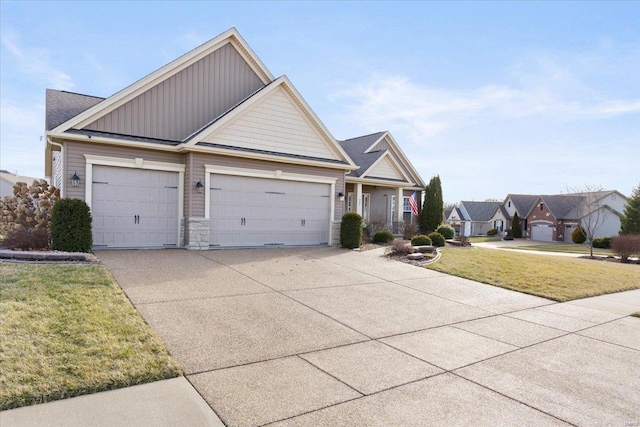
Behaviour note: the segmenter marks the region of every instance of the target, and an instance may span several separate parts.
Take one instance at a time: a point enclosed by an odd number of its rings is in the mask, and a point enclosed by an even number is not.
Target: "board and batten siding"
[[[219,155],[202,153],[193,153],[192,167],[194,179],[202,179],[204,184],[205,165],[209,165],[273,171],[274,170],[280,170],[286,173],[302,174],[336,178],[335,190],[336,194],[331,195],[335,198],[335,215],[334,220],[340,220],[344,210],[343,205],[336,197],[337,192],[344,192],[344,171],[336,169],[326,169],[310,166],[281,163]],[[191,217],[204,217],[205,211],[205,194],[193,193],[193,199],[191,203]]]
[[[154,138],[181,141],[265,85],[229,42],[222,47],[171,77],[148,90],[101,118],[85,127],[85,129]]]
[[[75,198],[85,200],[86,159],[83,155],[87,154],[128,159],[141,158],[147,161],[154,161],[181,164],[185,163],[183,154],[160,151],[123,147],[110,146],[100,144],[64,141],[64,161],[66,165],[67,174],[76,172],[81,179],[81,184],[77,187],[72,187],[69,182],[66,186],[66,197]]]
[[[234,120],[203,141],[222,145],[255,149],[281,153],[285,153],[319,158],[340,160],[336,152],[329,147],[329,143],[314,126],[282,86],[252,107],[240,117]]]

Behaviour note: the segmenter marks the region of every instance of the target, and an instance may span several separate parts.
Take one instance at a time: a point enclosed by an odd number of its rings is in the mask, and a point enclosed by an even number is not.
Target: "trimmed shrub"
[[[92,245],[92,219],[88,205],[84,201],[77,199],[62,199],[57,202],[53,208],[50,226],[53,249],[68,252],[90,252]]]
[[[621,258],[621,262],[628,262],[628,259],[633,256],[640,256],[640,235],[622,235],[611,238],[611,248],[613,252]]]
[[[411,245],[414,246],[428,246],[432,245],[432,241],[428,236],[421,234],[417,235],[415,235],[411,240]]]
[[[487,236],[488,236],[492,237],[497,235],[498,234],[498,230],[494,228],[487,231]]]
[[[373,238],[373,243],[384,244],[391,242],[395,239],[393,235],[390,231],[386,230],[382,230],[377,232],[376,232]]]
[[[455,230],[450,226],[446,224],[442,224],[444,225],[439,226],[436,232],[440,234],[446,239],[453,239],[455,235]]]
[[[606,249],[610,249],[611,247],[611,238],[609,237],[605,237],[601,238],[597,238],[593,239],[593,247],[595,248]]]
[[[437,247],[441,247],[445,245],[445,239],[443,235],[437,232],[433,232],[428,235],[432,242],[432,245]]]
[[[573,243],[580,244],[584,243],[586,240],[586,234],[582,228],[583,227],[577,226],[573,231],[571,236],[572,238]]]
[[[502,239],[502,240],[509,241],[514,240],[514,237],[512,235],[508,234],[506,234]]]
[[[3,246],[8,248],[28,251],[29,250],[44,250],[49,248],[49,241],[48,230],[45,228],[18,228],[8,232],[6,237],[3,242]]]
[[[349,249],[359,248],[362,241],[362,217],[355,212],[348,212],[343,215],[340,230],[340,243],[341,247]]]

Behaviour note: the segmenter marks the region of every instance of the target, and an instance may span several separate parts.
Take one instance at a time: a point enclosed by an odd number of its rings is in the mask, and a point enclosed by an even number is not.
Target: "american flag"
[[[418,214],[417,192],[413,191],[415,192],[410,196],[409,201],[411,207],[411,211],[414,216],[417,216]]]

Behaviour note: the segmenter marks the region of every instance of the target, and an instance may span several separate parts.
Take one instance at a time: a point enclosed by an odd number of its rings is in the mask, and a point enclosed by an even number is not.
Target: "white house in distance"
[[[32,177],[22,176],[14,174],[5,170],[0,170],[0,198],[3,198],[7,196],[12,196],[14,195],[13,191],[14,185],[20,182],[23,182],[30,186],[32,185],[34,181],[39,181],[42,179]]]

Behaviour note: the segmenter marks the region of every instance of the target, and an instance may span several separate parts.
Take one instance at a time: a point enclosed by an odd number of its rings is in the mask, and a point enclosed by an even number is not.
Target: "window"
[[[511,207],[511,201],[508,202],[508,207]]]
[[[368,193],[363,193],[362,196],[362,208],[363,208],[362,212],[363,224],[366,225],[369,223],[369,218],[370,214],[369,210],[370,204],[370,194]]]
[[[411,206],[409,201],[410,197],[406,196],[404,197],[403,198],[403,212],[407,213],[407,212],[411,213],[412,211]]]
[[[543,210],[544,208],[544,204],[542,203],[540,203],[540,210]]]
[[[353,192],[349,192],[347,195],[347,212],[351,212],[354,211],[353,206]]]

